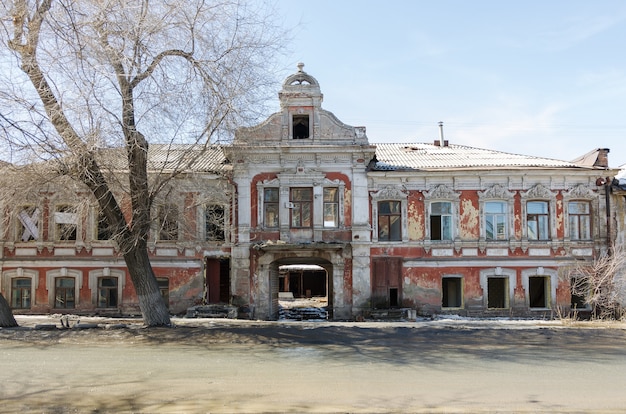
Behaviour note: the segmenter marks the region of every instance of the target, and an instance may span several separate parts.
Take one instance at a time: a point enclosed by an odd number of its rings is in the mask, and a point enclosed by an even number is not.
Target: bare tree
[[[577,299],[579,303],[591,309],[593,316],[599,319],[620,319],[623,315],[623,308],[626,292],[626,253],[621,245],[614,245],[610,252],[605,253],[591,262],[583,262],[569,270],[569,274],[572,296]]]
[[[8,146],[18,161],[44,160],[58,174],[69,176],[85,185],[93,195],[124,258],[137,294],[145,325],[150,326],[170,325],[169,314],[160,294],[147,251],[152,204],[171,179],[188,170],[208,146],[229,137],[234,126],[252,122],[265,112],[266,88],[274,83],[272,64],[284,38],[272,19],[273,13],[260,2],[191,0],[182,2],[178,0],[16,0],[2,3],[2,39],[7,47],[2,54],[2,73],[6,76],[0,92],[0,111],[5,129],[14,131],[8,135]],[[149,171],[148,143],[164,144],[172,149],[171,155]],[[132,215],[127,221],[116,191],[124,190],[130,200]],[[119,169],[121,159],[105,148],[123,148],[123,168]]]

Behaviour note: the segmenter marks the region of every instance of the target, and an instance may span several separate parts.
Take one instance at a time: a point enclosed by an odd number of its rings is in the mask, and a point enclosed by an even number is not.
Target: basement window
[[[489,277],[487,280],[487,308],[494,309],[505,309],[509,307],[508,288],[508,278],[502,277]]]
[[[293,139],[306,139],[310,137],[309,120],[309,115],[293,115],[292,122],[292,135]]]
[[[442,308],[462,308],[462,277],[444,277],[442,280]]]

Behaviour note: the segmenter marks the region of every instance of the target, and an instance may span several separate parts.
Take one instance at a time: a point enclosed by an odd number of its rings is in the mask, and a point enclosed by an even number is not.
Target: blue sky
[[[444,136],[451,143],[564,160],[571,160],[596,148],[610,148],[609,160],[612,168],[626,163],[626,0],[527,0],[520,1],[456,0],[319,0],[311,1],[277,0],[277,7],[285,26],[293,29],[293,38],[284,65],[284,77],[296,71],[296,62],[306,63],[304,70],[319,80],[324,97],[323,107],[347,124],[366,127],[370,142],[431,142],[438,138],[438,121],[444,122]]]

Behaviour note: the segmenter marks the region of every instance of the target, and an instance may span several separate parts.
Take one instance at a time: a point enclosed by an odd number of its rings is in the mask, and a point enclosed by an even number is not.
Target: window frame
[[[41,210],[36,204],[25,204],[18,207],[16,214],[16,225],[15,227],[16,231],[15,240],[20,243],[29,243],[41,241],[42,235],[42,219]],[[34,230],[35,228],[37,232],[37,237],[34,237],[31,230]],[[28,231],[29,235],[27,240],[23,240],[24,236]],[[27,229],[27,226],[33,226],[33,229]],[[22,213],[26,213],[26,217],[22,216]],[[26,225],[23,221],[27,221]]]
[[[340,224],[340,210],[339,206],[340,198],[340,187],[326,186],[322,188],[322,227],[329,229],[334,228],[338,228]],[[327,225],[327,208],[334,206],[333,211],[333,221],[332,225]],[[327,190],[334,190],[334,196],[332,201],[327,201]]]
[[[464,287],[465,283],[464,279],[462,275],[443,275],[442,278],[441,292],[442,296],[441,301],[441,308],[446,310],[459,309],[463,309],[465,305],[464,304]],[[448,289],[444,289],[444,281],[448,282],[450,280],[454,280],[459,283],[458,287],[459,305],[457,306],[446,306],[446,296],[448,297],[448,304],[450,301],[450,294],[446,295],[447,290]]]
[[[526,232],[528,240],[537,241],[547,241],[551,240],[550,221],[551,211],[549,202],[545,200],[526,200]],[[538,205],[545,206],[545,212],[530,212],[530,206],[540,206]],[[535,231],[536,235],[532,237],[533,232],[531,232],[531,223],[535,223],[536,227]]]
[[[522,235],[524,243],[542,243],[544,244],[551,241],[557,236],[556,221],[555,215],[557,211],[556,204],[556,194],[552,191],[542,184],[537,184],[525,192],[521,192],[522,218]],[[529,237],[528,220],[528,202],[543,202],[547,203],[548,210],[547,217],[547,239],[538,238],[536,239]]]
[[[568,200],[567,204],[569,231],[570,240],[575,241],[591,241],[593,237],[592,234],[592,217],[591,210],[592,212],[591,202],[587,200]],[[584,205],[588,208],[586,213],[572,213],[572,204],[577,204]],[[581,237],[581,227],[586,227],[587,237]],[[586,218],[587,221],[585,225],[581,223],[582,218]]]
[[[162,203],[157,205],[156,218],[156,240],[163,242],[175,242],[179,240],[181,234],[179,226],[181,216],[180,215],[180,210],[178,204],[174,203]]]
[[[11,296],[10,301],[12,310],[13,309],[23,310],[32,309],[33,301],[33,281],[31,277],[25,276],[17,276],[10,279]],[[28,287],[19,287],[15,286],[18,281],[28,281]],[[19,305],[16,296],[16,292],[22,292],[19,296]],[[28,305],[24,307],[24,302],[26,300],[28,301]],[[23,295],[26,291],[28,295]]]
[[[372,222],[372,242],[395,243],[399,241],[406,242],[408,241],[408,194],[394,187],[388,186],[370,194],[370,203]],[[400,220],[401,234],[401,240],[395,241],[379,240],[379,224],[378,220],[379,214],[379,201],[400,201],[401,216]]]
[[[217,203],[213,203],[209,204],[205,204],[203,209],[204,217],[204,241],[222,242],[226,242],[226,235],[227,209],[223,204]],[[216,220],[209,220],[214,217]],[[210,213],[212,217],[209,217]],[[216,210],[221,210],[216,212]]]
[[[290,212],[289,217],[289,227],[292,229],[309,229],[313,228],[314,220],[314,194],[313,187],[294,186],[289,188],[289,208]],[[296,192],[308,193],[310,199],[297,199],[293,196]],[[308,224],[306,224],[307,220],[303,218],[308,214]],[[295,211],[297,215],[293,215]]]
[[[261,203],[259,203],[261,210],[258,218],[262,218],[261,225],[263,228],[272,229],[278,229],[280,226],[280,187],[277,185],[267,186],[261,187]],[[275,223],[268,224],[268,211],[270,206],[275,209]],[[276,191],[276,200],[267,201],[267,191]]]
[[[76,279],[73,277],[63,276],[59,276],[54,278],[54,309],[76,309]],[[64,281],[64,280],[73,282],[71,288],[67,287],[59,286],[57,282]],[[72,306],[67,306],[68,301],[67,298],[67,292],[71,290],[72,296]],[[64,294],[62,296],[64,300],[62,301],[58,300],[61,295],[59,293],[60,289]],[[58,305],[62,303],[66,304],[63,307]]]
[[[119,278],[115,276],[99,276],[97,279],[97,296],[98,300],[96,306],[97,308],[102,309],[115,309],[119,308]],[[115,286],[102,286],[101,282],[105,280],[115,280]],[[103,297],[101,293],[102,289],[109,293],[105,296],[104,295],[106,306],[102,306],[102,299]],[[115,298],[115,304],[111,306],[110,302],[113,297]],[[111,296],[111,292],[115,292],[115,296]]]
[[[377,202],[378,210],[378,214],[377,218],[378,226],[378,231],[377,238],[379,242],[385,242],[402,241],[402,212],[401,201],[397,200],[380,200]],[[383,204],[387,204],[390,208],[387,208],[388,212],[382,212],[383,209],[381,208]],[[383,229],[387,228],[387,236],[384,238]],[[393,218],[397,218],[397,220],[393,220]],[[393,229],[397,226],[397,229]]]
[[[54,210],[52,223],[54,230],[54,241],[59,242],[69,242],[69,243],[78,241],[80,216],[75,206],[68,204],[56,204]],[[60,222],[60,219],[66,220],[73,215],[75,223]]]

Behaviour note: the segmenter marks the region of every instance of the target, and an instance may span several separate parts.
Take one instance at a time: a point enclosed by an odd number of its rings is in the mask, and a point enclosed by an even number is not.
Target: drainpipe
[[[612,236],[611,215],[610,192],[610,188],[612,180],[608,177],[604,178],[598,178],[596,181],[596,185],[600,187],[604,187],[605,199],[606,219],[606,223],[607,233],[606,237],[607,245],[607,254],[610,256],[612,253]]]

